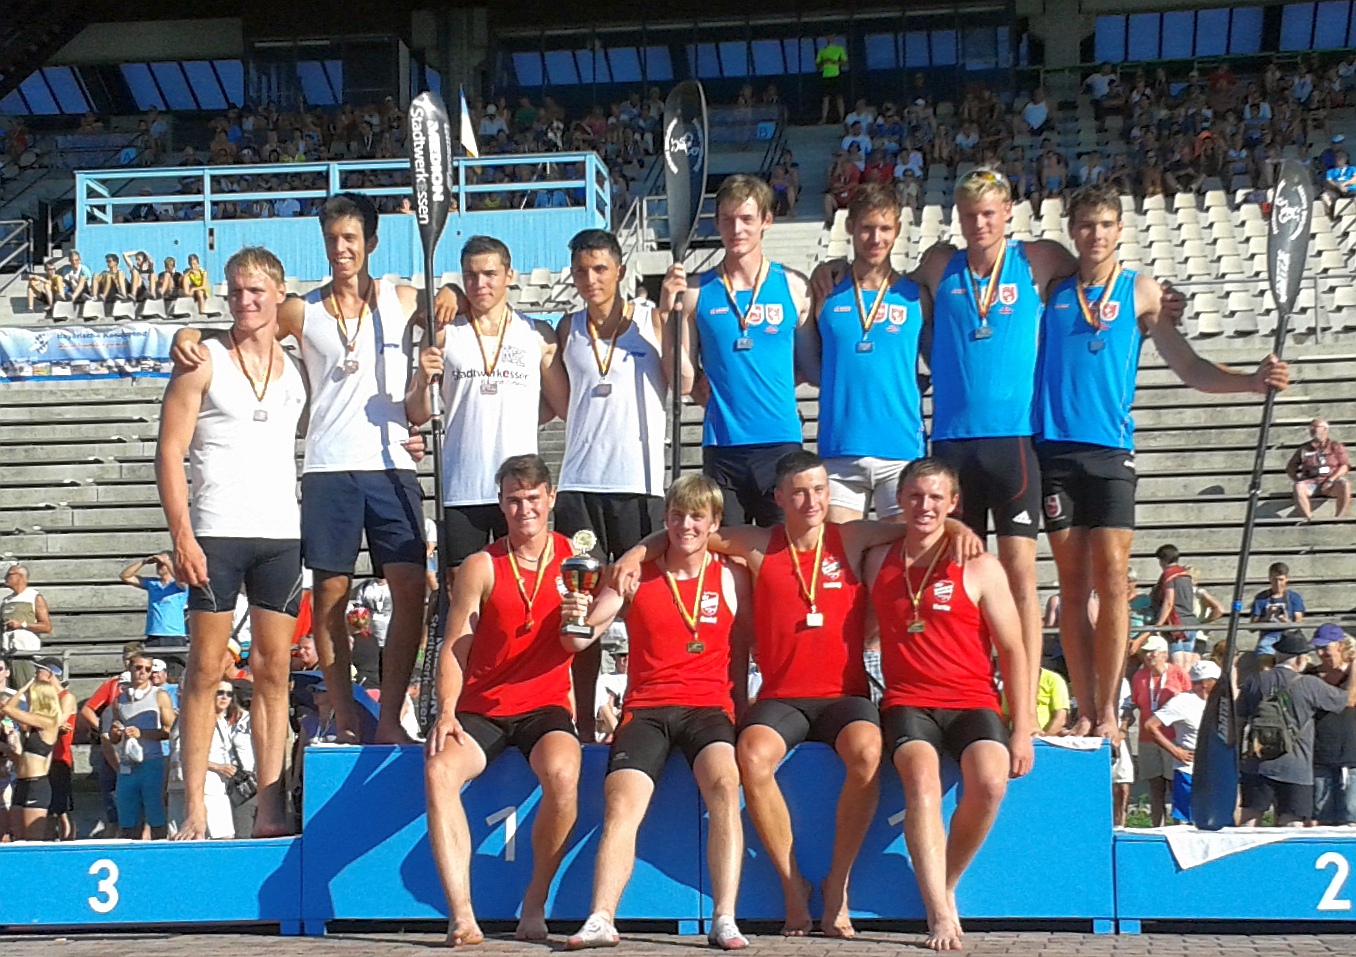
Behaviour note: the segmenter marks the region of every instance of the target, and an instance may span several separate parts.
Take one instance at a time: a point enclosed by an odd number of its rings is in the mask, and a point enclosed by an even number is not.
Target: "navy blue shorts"
[[[301,513],[302,549],[304,564],[313,571],[352,576],[365,532],[375,573],[387,564],[408,563],[422,568],[426,561],[421,490],[414,471],[393,470],[375,471],[314,472],[303,474]]]

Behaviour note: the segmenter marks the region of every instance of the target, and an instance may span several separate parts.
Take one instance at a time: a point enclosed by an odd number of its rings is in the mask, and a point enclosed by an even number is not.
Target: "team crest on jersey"
[[[720,600],[719,592],[707,591],[702,594],[700,605],[700,620],[705,623],[716,623]]]
[[[1017,284],[1011,283],[1003,283],[999,285],[998,294],[998,300],[1001,305],[1010,306],[1017,302],[1019,293]]]
[[[949,603],[954,593],[954,583],[950,580],[942,580],[935,583],[933,587],[933,591],[934,603]]]
[[[1058,518],[1062,511],[1062,505],[1059,495],[1050,495],[1045,497],[1044,502],[1044,508],[1046,516],[1051,519]]]
[[[1118,301],[1108,301],[1101,304],[1101,317],[1103,322],[1110,323],[1116,320],[1119,314],[1120,304]]]
[[[780,325],[784,319],[784,313],[782,304],[771,303],[766,305],[766,315],[767,321],[770,325],[775,326]]]
[[[825,579],[836,580],[841,576],[841,566],[837,559],[830,557],[824,557],[821,563],[821,574]]]
[[[760,325],[764,322],[765,316],[765,308],[763,304],[755,303],[749,308],[746,319],[747,326],[755,326]]]
[[[905,323],[907,319],[907,307],[900,305],[889,305],[887,317],[890,323],[897,326]]]

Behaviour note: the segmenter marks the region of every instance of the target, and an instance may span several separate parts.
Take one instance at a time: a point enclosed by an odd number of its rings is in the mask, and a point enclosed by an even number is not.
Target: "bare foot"
[[[827,881],[821,885],[821,891],[824,901],[824,909],[820,924],[821,932],[827,937],[850,939],[855,938],[855,929],[851,921],[845,887],[840,887],[836,882],[832,885]]]
[[[1113,748],[1118,747],[1122,736],[1119,724],[1115,719],[1100,721],[1093,730],[1092,735],[1103,738],[1109,741]]]
[[[940,917],[935,921],[929,921],[929,933],[924,943],[927,948],[936,951],[958,951],[962,949],[962,942],[963,932],[957,919],[950,914]]]
[[[955,888],[951,888],[948,892],[948,901],[950,909],[960,935],[962,938],[966,935],[960,921]]]
[[[181,841],[206,840],[206,831],[205,810],[201,812],[190,813],[180,825],[178,829],[172,837],[172,840]]]
[[[520,918],[515,931],[515,939],[519,941],[544,941],[548,939],[549,933],[544,916],[537,914],[530,915],[525,914]]]
[[[620,939],[615,927],[609,918],[599,913],[591,914],[580,930],[566,940],[565,950],[572,951],[594,948],[616,947]]]
[[[1093,726],[1092,719],[1088,717],[1081,716],[1063,732],[1066,736],[1083,737],[1088,735],[1091,731]]]
[[[809,881],[798,874],[799,893],[793,892],[786,896],[785,910],[786,915],[781,934],[786,937],[800,937],[808,935],[813,930],[813,922],[808,905],[813,889]]]
[[[281,819],[275,820],[266,820],[261,816],[257,816],[252,831],[252,838],[268,838],[290,836],[294,833],[285,820]]]
[[[379,724],[375,734],[374,743],[386,745],[401,745],[418,743],[398,723],[391,727],[385,727]]]
[[[451,947],[480,944],[484,941],[484,935],[475,920],[462,921],[454,920],[449,921],[449,926],[444,945]]]

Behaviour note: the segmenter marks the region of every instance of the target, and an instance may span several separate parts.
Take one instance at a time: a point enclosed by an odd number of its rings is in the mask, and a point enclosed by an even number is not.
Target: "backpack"
[[[1269,761],[1297,752],[1300,730],[1296,725],[1288,689],[1291,683],[1301,677],[1296,673],[1282,685],[1272,690],[1261,701],[1256,712],[1248,721],[1245,738],[1245,754],[1255,757],[1261,761]]]

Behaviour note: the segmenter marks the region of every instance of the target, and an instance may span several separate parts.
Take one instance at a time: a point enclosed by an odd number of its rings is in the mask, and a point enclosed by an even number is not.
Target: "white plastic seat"
[[[1223,317],[1217,312],[1204,312],[1197,315],[1196,330],[1197,336],[1218,336],[1224,333],[1224,324]]]
[[[1221,276],[1241,276],[1245,274],[1245,270],[1243,260],[1238,255],[1222,256],[1218,261],[1218,271]]]

